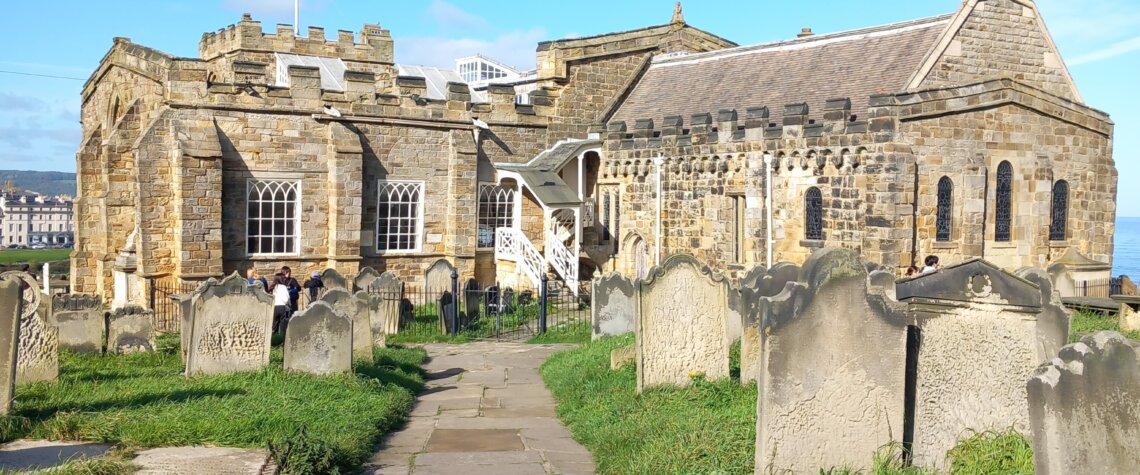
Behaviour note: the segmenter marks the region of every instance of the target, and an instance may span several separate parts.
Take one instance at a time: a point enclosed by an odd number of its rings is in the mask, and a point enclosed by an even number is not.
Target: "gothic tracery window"
[[[938,181],[937,198],[936,241],[947,242],[951,240],[952,220],[953,186],[952,182],[948,177],[944,176]]]
[[[1061,241],[1066,239],[1068,198],[1068,185],[1066,180],[1059,180],[1053,184],[1052,195],[1051,217],[1050,228],[1050,240]]]
[[[247,218],[246,222],[247,254],[254,255],[292,254],[298,253],[299,217],[298,209],[299,205],[300,181],[267,180],[252,180],[247,183]]]
[[[509,186],[486,184],[480,184],[477,247],[482,249],[494,248],[496,228],[513,228],[514,218],[515,189]]]
[[[379,181],[377,217],[377,251],[382,252],[398,251],[411,252],[420,251],[420,236],[422,228],[423,182],[393,181]]]
[[[810,187],[805,194],[805,240],[823,240],[823,210],[822,195],[819,189],[815,187]]]
[[[1007,161],[1002,161],[998,166],[996,178],[996,198],[995,221],[995,241],[1011,241],[1011,219],[1012,215],[1011,211],[1012,201],[1012,180],[1013,174],[1011,164]]]

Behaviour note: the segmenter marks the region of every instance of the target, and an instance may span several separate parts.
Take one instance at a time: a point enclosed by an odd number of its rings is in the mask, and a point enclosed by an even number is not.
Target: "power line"
[[[86,78],[81,78],[62,76],[41,74],[22,72],[4,70],[0,70],[0,73],[9,74],[28,76],[40,77],[62,79],[84,81],[86,81]]]

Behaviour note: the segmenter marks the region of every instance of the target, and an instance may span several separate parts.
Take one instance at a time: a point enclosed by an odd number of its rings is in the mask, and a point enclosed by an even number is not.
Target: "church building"
[[[1112,263],[1117,177],[1112,155],[1113,124],[1107,114],[1085,104],[1032,0],[968,0],[948,15],[836,33],[801,32],[795,39],[744,47],[685,23],[679,4],[669,23],[628,31],[538,43],[535,71],[473,82],[449,81],[440,86],[395,64],[390,31],[369,23],[358,33],[310,27],[304,37],[285,24],[268,34],[251,16],[201,38],[198,58],[179,58],[118,37],[83,89],[72,276],[73,291],[112,296],[116,261],[124,251],[136,254],[132,295],[144,295],[149,281],[194,282],[256,267],[263,275],[287,264],[298,274],[332,267],[349,276],[365,266],[395,273],[409,283],[423,282],[425,270],[442,258],[483,285],[535,286],[544,274],[575,291],[593,275],[612,271],[638,276],[673,253],[689,253],[729,275],[782,261],[802,263],[813,250],[829,245],[853,249],[881,267],[899,271],[933,253],[946,264],[979,256],[1009,269],[1047,265],[1071,249],[1100,262]]]

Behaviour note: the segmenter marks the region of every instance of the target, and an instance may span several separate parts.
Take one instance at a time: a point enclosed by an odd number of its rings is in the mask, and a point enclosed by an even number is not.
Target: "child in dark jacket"
[[[315,271],[311,273],[311,278],[304,283],[304,288],[309,289],[310,297],[310,304],[317,300],[319,289],[324,287],[324,285],[319,272]]]

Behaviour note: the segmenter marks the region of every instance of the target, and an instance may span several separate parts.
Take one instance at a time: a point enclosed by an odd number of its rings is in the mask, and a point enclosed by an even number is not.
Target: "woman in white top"
[[[270,290],[274,300],[273,329],[273,333],[284,332],[286,323],[290,310],[290,298],[289,289],[283,274],[279,273],[274,276]]]

